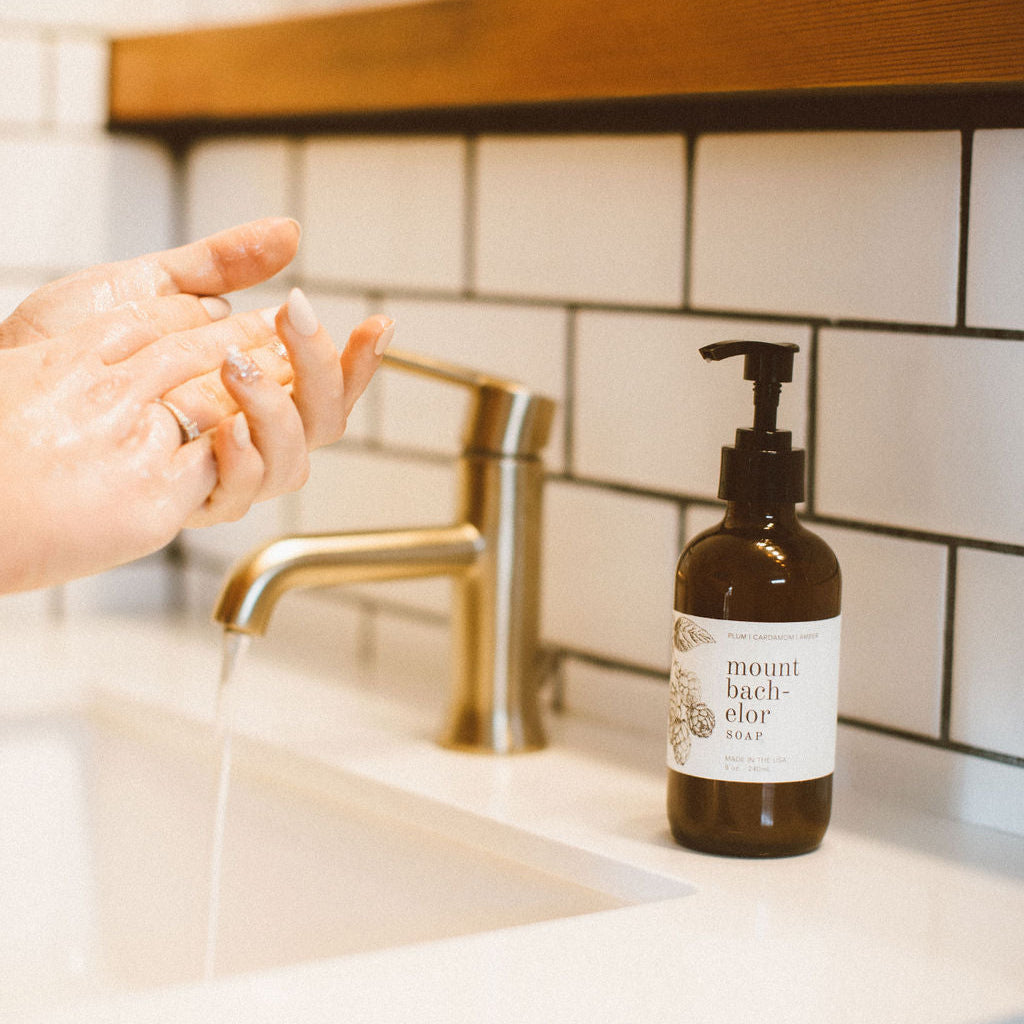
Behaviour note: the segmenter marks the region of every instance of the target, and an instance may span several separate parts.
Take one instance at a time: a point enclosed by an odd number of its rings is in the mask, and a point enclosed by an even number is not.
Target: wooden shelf
[[[1024,84],[1024,2],[1020,0],[434,0],[425,3],[355,10],[330,15],[113,40],[111,51],[110,123],[114,127],[178,123],[257,122],[513,106],[777,94],[810,95],[824,90],[842,93],[992,87],[1014,90]]]

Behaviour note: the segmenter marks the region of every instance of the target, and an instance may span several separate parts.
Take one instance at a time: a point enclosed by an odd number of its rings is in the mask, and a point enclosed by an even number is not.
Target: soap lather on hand
[[[291,262],[299,245],[300,226],[289,218],[270,218],[245,224],[178,248],[84,270],[34,291],[0,326],[0,508],[8,540],[0,549],[0,593],[56,584],[126,562],[164,547],[184,526],[203,526],[239,518],[255,503],[300,487],[309,473],[308,452],[341,437],[350,410],[371,379],[394,332],[393,320],[385,316],[372,316],[354,328],[340,355],[304,293],[294,288],[279,309],[234,314],[223,295],[267,280]]]

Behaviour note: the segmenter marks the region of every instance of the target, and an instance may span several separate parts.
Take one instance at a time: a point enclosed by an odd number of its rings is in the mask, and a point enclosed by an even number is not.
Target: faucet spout
[[[264,635],[277,602],[287,591],[393,579],[458,574],[469,570],[476,562],[484,543],[478,530],[469,523],[440,527],[293,536],[276,540],[250,553],[235,566],[226,581],[214,611],[214,619],[228,630],[259,636]]]
[[[474,397],[457,474],[458,499],[455,523],[449,526],[285,537],[256,550],[236,565],[226,581],[213,617],[229,630],[260,636],[266,629],[277,601],[291,589],[447,574],[452,578],[452,698],[440,743],[454,748],[498,754],[542,748],[546,743],[538,704],[543,661],[539,645],[541,509],[544,469],[539,455],[549,434],[556,403],[516,383],[413,355],[391,353],[385,359],[394,367],[469,388]]]

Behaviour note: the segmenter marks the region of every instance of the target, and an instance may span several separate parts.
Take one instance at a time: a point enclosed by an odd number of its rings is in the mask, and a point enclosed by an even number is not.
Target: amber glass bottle
[[[738,354],[747,355],[746,377],[755,381],[755,427],[738,431],[736,448],[724,448],[719,495],[727,501],[723,522],[693,539],[679,559],[675,587],[675,623],[668,753],[668,816],[673,836],[683,846],[714,853],[755,857],[785,856],[806,852],[820,845],[830,818],[834,752],[841,578],[837,559],[826,543],[799,523],[794,505],[803,498],[804,454],[791,448],[789,432],[774,429],[780,384],[791,379],[794,347],[749,342],[725,342],[701,350],[706,359],[719,359]]]

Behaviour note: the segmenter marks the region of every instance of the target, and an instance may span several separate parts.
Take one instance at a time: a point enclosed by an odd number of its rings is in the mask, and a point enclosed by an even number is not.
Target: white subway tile
[[[302,532],[327,532],[384,529],[451,524],[455,515],[455,479],[452,465],[427,463],[412,459],[396,458],[350,448],[343,444],[312,453],[313,471],[309,481],[299,494],[299,527]],[[446,579],[422,579],[366,585],[357,590],[362,595],[432,611],[447,612],[450,598],[450,585]]]
[[[644,736],[655,742],[650,745],[659,767],[663,764],[668,702],[668,675],[655,677],[594,664],[568,657],[563,666],[564,681],[568,696],[567,703],[573,714],[610,726],[614,729]]]
[[[5,229],[0,234],[0,266],[48,269],[80,266],[100,262],[107,254],[108,218],[113,197],[109,194],[110,146],[106,141],[39,137],[0,139],[0,179],[4,184],[0,205]]]
[[[550,469],[562,466],[561,424],[565,398],[565,355],[566,315],[562,310],[470,302],[386,301],[387,310],[396,320],[396,346],[499,376],[515,379],[558,401],[560,409],[543,459]],[[383,374],[383,438],[390,443],[453,454],[459,452],[468,406],[466,390],[391,369]]]
[[[840,713],[857,719],[937,738],[940,732],[945,615],[946,547],[869,533],[810,524],[809,528],[825,539],[837,554],[843,575],[842,612],[843,618],[840,675]]]
[[[197,144],[189,153],[187,165],[186,231],[189,238],[197,238],[237,224],[267,216],[295,215],[290,179],[292,142],[277,138],[239,137],[235,138],[220,138]]]
[[[836,775],[883,804],[907,805],[927,813],[1024,836],[1024,768],[852,727],[839,726]]]
[[[37,124],[46,117],[49,51],[40,38],[27,33],[5,33],[0,25],[0,125],[7,124],[18,125]]]
[[[657,490],[713,497],[717,494],[721,446],[733,444],[737,427],[750,427],[753,421],[752,384],[742,379],[743,361],[739,359],[716,364],[703,362],[697,350],[712,341],[741,337],[773,342],[792,342],[802,346],[794,365],[794,383],[784,386],[779,415],[779,427],[792,430],[797,448],[805,444],[807,372],[810,334],[806,327],[657,314],[583,312],[578,316],[574,434],[574,469],[577,474]]]
[[[107,232],[108,240],[106,259],[123,259],[165,249],[175,244],[175,180],[173,160],[167,148],[154,141],[115,137],[110,140],[110,174],[108,188],[110,195]]]
[[[552,482],[547,485],[544,512],[542,630],[545,639],[667,672],[669,662],[674,585],[674,569],[678,555],[678,510],[673,503],[568,483]]]
[[[477,159],[476,287],[484,293],[673,306],[682,301],[685,168],[683,139],[674,135],[631,136],[491,137],[480,140]]]
[[[819,132],[712,135],[698,139],[694,192],[691,300],[696,307],[877,320],[953,324],[956,316],[960,181],[960,135],[955,132]]]
[[[212,611],[216,604],[224,582],[224,568],[201,565],[192,562],[188,562],[179,569],[180,594],[184,604],[184,611],[190,621],[206,624],[210,622]]]
[[[963,743],[1024,758],[1024,688],[1021,684],[1020,666],[1024,663],[1024,633],[1021,629],[1021,609],[1024,598],[1024,557],[979,550],[960,549],[957,562],[953,686],[951,738]]]
[[[400,616],[381,612],[375,616],[373,625],[377,656],[376,665],[380,686],[390,699],[397,699],[428,710],[434,715],[436,735],[440,736],[445,711],[450,700],[452,687],[451,628],[447,623],[418,621],[407,615]]]
[[[1024,432],[1020,428],[1020,397],[1024,392],[1024,346],[1019,341],[848,331],[823,331],[819,354],[817,512],[851,519],[995,541],[1024,544],[1024,520],[1019,511],[1024,488]]]
[[[6,185],[0,203],[6,228],[0,237],[0,266],[55,272],[165,248],[171,241],[172,164],[167,151],[154,143],[137,140],[42,136],[0,139],[0,176]]]
[[[58,125],[103,126],[107,120],[109,45],[106,39],[97,38],[59,38],[55,45],[56,79],[56,120]]]
[[[383,289],[394,287],[457,290],[463,285],[464,245],[465,143],[459,138],[329,138],[310,141],[305,145],[301,188],[304,235],[300,257],[302,268],[307,277]]]
[[[977,131],[974,135],[972,156],[966,311],[967,323],[976,326],[1023,330],[1024,323],[1024,212],[1024,129]]]
[[[70,4],[65,0],[4,0],[4,17],[12,21],[42,26],[63,23],[65,19],[77,22],[79,18],[89,20],[98,20],[110,0],[83,0],[79,3]]]
[[[261,544],[294,530],[294,517],[295,499],[291,494],[253,505],[241,520],[206,527],[182,530],[181,543],[188,558],[199,558],[203,561],[226,566]]]
[[[0,319],[6,319],[22,301],[38,287],[47,282],[40,279],[36,284],[22,283],[0,284]]]
[[[468,390],[435,380],[409,376],[399,369],[385,367],[380,373],[380,388],[383,436],[388,442],[406,447],[452,455],[459,453],[463,426],[467,421],[471,407],[470,396]]]
[[[451,522],[455,512],[454,498],[455,486],[453,466],[384,455],[352,448],[343,444],[313,452],[311,478],[299,493],[300,503],[299,526],[305,532],[378,529],[411,526],[424,526]]]
[[[260,657],[281,662],[312,673],[324,679],[344,681],[345,685],[361,685],[367,678],[366,670],[371,652],[369,643],[370,627],[365,611],[357,605],[339,601],[325,591],[303,590],[286,594],[275,607],[269,631],[259,641]],[[205,619],[209,621],[212,603],[208,598],[205,602]]]
[[[113,32],[122,32],[132,29],[140,31],[153,31],[155,27],[181,23],[187,9],[178,4],[147,2],[127,2],[123,0],[4,0],[3,15],[10,20],[66,30],[72,26],[88,29],[106,28]]]
[[[64,585],[61,603],[63,614],[67,616],[104,614],[123,616],[162,614],[167,611],[171,600],[172,584],[170,569],[162,553],[158,553],[95,575],[74,580]]]
[[[270,281],[233,292],[226,296],[231,305],[233,313],[256,311],[276,311],[285,300],[287,296],[286,290],[282,287],[280,283],[271,279]]]
[[[371,309],[362,297],[340,296],[324,292],[311,287],[306,292],[320,321],[329,332],[339,352],[343,350],[352,331],[369,315],[380,312],[389,312],[389,309]]]

